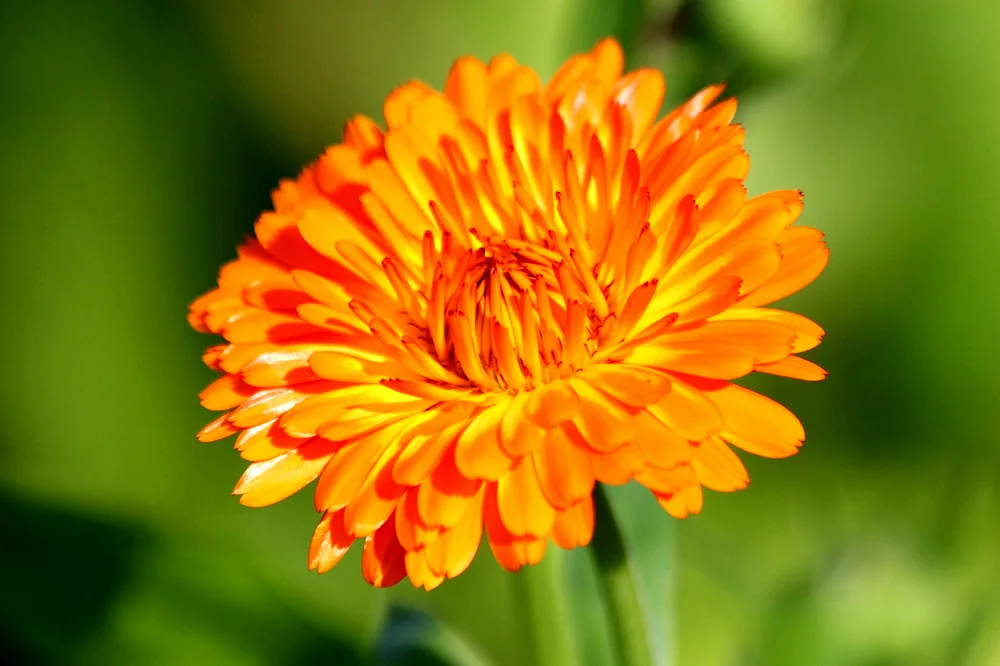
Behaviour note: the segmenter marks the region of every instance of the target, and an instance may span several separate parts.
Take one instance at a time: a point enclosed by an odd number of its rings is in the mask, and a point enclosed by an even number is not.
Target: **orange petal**
[[[797,356],[790,356],[782,360],[774,363],[756,365],[756,370],[765,373],[807,381],[819,381],[825,379],[828,373],[823,368],[812,362]]]
[[[329,570],[341,560],[355,540],[351,535],[347,534],[343,527],[343,512],[325,512],[314,532],[310,546],[308,558],[309,570],[315,570],[321,574]]]
[[[650,414],[668,428],[686,440],[691,441],[701,441],[713,433],[719,432],[723,426],[722,417],[714,402],[708,399],[702,391],[675,377],[672,392],[657,404],[648,408]]]
[[[697,475],[699,482],[710,489],[722,492],[728,492],[745,488],[749,482],[749,477],[745,468],[741,461],[727,444],[717,437],[710,437],[699,444],[695,449],[695,455],[692,465]]]
[[[406,436],[408,438],[416,434],[409,442],[405,441],[400,455],[393,467],[393,479],[402,485],[415,486],[421,484],[440,463],[445,453],[456,441],[466,427],[473,408],[470,404],[460,403],[448,409],[442,409],[438,415],[417,426],[410,428]]]
[[[234,489],[233,494],[241,495],[240,503],[247,506],[258,507],[270,505],[287,498],[316,479],[333,455],[336,445],[325,441],[316,439],[273,459],[254,463],[249,466]]]
[[[262,354],[242,368],[242,374],[245,382],[252,386],[269,388],[313,381],[319,378],[309,367],[308,359],[313,352],[312,348],[305,349],[283,349]]]
[[[792,346],[792,353],[798,353],[810,350],[818,345],[825,334],[824,330],[818,325],[807,318],[797,314],[781,310],[764,308],[751,308],[735,307],[713,317],[713,321],[724,320],[736,320],[740,321],[751,320],[761,320],[782,325],[794,332],[795,336]]]
[[[787,457],[797,452],[805,437],[803,427],[797,418],[783,406],[764,396],[738,386],[730,384],[721,389],[707,392],[707,397],[718,407],[724,422],[723,437],[732,444],[757,455],[774,458]]]
[[[633,440],[634,431],[630,414],[624,406],[608,397],[589,383],[577,377],[573,377],[568,382],[580,399],[581,409],[573,420],[573,424],[587,446],[599,452],[610,452]]]
[[[634,136],[641,137],[655,121],[662,103],[665,92],[665,85],[662,74],[656,70],[644,68],[630,73],[618,81],[614,93],[614,98],[617,103],[627,109],[632,117]]]
[[[675,493],[686,487],[698,484],[698,479],[692,465],[683,464],[669,470],[664,470],[652,468],[646,468],[636,475],[636,480],[642,485],[659,495]]]
[[[703,505],[703,492],[700,484],[695,484],[681,489],[674,493],[661,495],[657,494],[655,496],[660,506],[675,518],[682,519],[692,514],[699,514]]]
[[[483,500],[484,492],[480,489],[472,499],[460,521],[445,531],[425,548],[427,560],[432,571],[450,578],[454,578],[467,569],[473,560],[481,542],[483,533]]]
[[[444,455],[440,463],[427,480],[419,486],[417,493],[418,512],[424,524],[449,528],[457,524],[468,509],[469,500],[477,494],[483,486],[482,481],[467,478],[458,470],[455,460],[455,448],[453,444]]]
[[[551,529],[555,514],[554,509],[541,490],[538,477],[530,458],[522,458],[517,462],[512,470],[500,478],[497,483],[497,505],[500,516],[507,530],[516,537],[524,536],[545,537]]]
[[[626,359],[629,363],[663,370],[667,370],[715,379],[735,379],[749,374],[754,368],[754,354],[749,350],[732,343],[713,341],[703,341],[677,342],[665,340],[656,344],[638,346]]]
[[[388,128],[392,129],[408,122],[410,110],[419,101],[427,96],[437,94],[427,85],[418,81],[413,81],[395,88],[387,98],[383,106],[383,114]]]
[[[589,382],[596,388],[629,407],[640,408],[658,402],[670,393],[672,383],[670,377],[663,373],[636,365],[616,364],[602,364],[587,368],[576,375]]]
[[[231,414],[230,419],[234,425],[243,428],[247,428],[263,424],[280,416],[298,404],[310,397],[310,395],[302,392],[300,386],[293,388],[279,388],[259,391]]]
[[[778,238],[781,260],[778,270],[766,281],[750,292],[740,301],[740,307],[755,307],[768,304],[795,293],[816,279],[826,266],[829,259],[829,250],[825,243],[823,233],[810,227],[791,227],[780,234]]]
[[[646,467],[637,446],[633,444],[628,444],[610,453],[594,454],[591,459],[595,477],[597,481],[610,485],[621,485],[629,482],[639,472]]]
[[[548,432],[545,442],[535,450],[532,456],[535,471],[542,492],[552,505],[558,509],[565,509],[591,494],[595,483],[590,454],[570,440],[561,428],[556,428]]]
[[[278,425],[277,418],[262,424],[244,429],[236,440],[235,447],[243,459],[253,462],[258,462],[269,460],[303,444],[303,440],[289,436]]]
[[[699,343],[721,343],[735,345],[750,352],[754,361],[758,363],[768,363],[777,361],[789,355],[796,335],[795,330],[778,322],[757,318],[742,320],[727,315],[721,319],[717,318],[686,330],[672,330],[663,335],[656,343],[671,346],[677,344],[685,344],[695,346]]]
[[[240,405],[255,393],[257,389],[245,383],[239,375],[222,375],[200,393],[200,397],[202,406],[213,411],[229,410]]]
[[[689,443],[645,410],[636,414],[633,418],[636,432],[634,445],[642,457],[646,465],[662,469],[669,469],[690,461],[692,453]]]
[[[421,548],[413,551],[406,551],[404,557],[406,573],[414,587],[423,588],[428,591],[432,590],[439,586],[445,579],[443,575],[435,573],[430,567],[425,549]]]
[[[398,583],[406,574],[405,553],[396,535],[394,521],[390,520],[373,534],[366,538],[362,558],[362,570],[365,580],[374,587],[391,587]]]
[[[536,426],[527,418],[526,407],[529,396],[528,392],[521,391],[514,395],[503,417],[500,428],[500,444],[506,454],[512,458],[530,454],[543,440],[545,431]]]
[[[440,533],[440,528],[425,525],[419,515],[418,498],[418,491],[414,488],[410,488],[405,493],[397,508],[394,520],[397,537],[405,550],[410,551],[423,548],[434,541]]]
[[[314,495],[314,502],[317,510],[336,511],[346,506],[354,500],[369,477],[378,471],[376,467],[378,463],[387,464],[392,460],[400,434],[400,428],[397,426],[384,428],[351,443],[340,444],[328,467],[321,476]]]
[[[535,423],[545,429],[550,429],[574,418],[580,410],[580,402],[576,393],[572,391],[567,381],[557,379],[557,381],[539,386],[529,393],[525,409],[526,415]]]
[[[447,77],[444,90],[446,95],[454,102],[455,106],[461,114],[481,127],[485,124],[485,120],[487,93],[487,73],[485,64],[473,57],[462,57],[455,61]]]
[[[588,545],[593,535],[594,523],[594,511],[592,499],[589,495],[579,502],[557,513],[552,532],[552,538],[555,543],[562,548],[567,549]]]
[[[489,407],[470,418],[470,422],[457,441],[455,453],[456,466],[463,475],[473,479],[496,480],[513,467],[514,460],[504,452],[500,444],[500,424],[506,413],[506,404],[500,403]]]
[[[231,424],[228,419],[228,413],[219,417],[203,428],[199,432],[196,436],[199,441],[206,442],[212,442],[220,440],[239,432],[239,428]]]

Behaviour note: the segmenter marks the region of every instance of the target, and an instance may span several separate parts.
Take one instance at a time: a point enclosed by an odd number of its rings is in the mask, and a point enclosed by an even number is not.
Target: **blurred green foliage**
[[[355,111],[375,114],[391,87],[415,76],[439,86],[454,56],[510,51],[547,77],[567,54],[613,32],[629,47],[629,62],[665,69],[672,103],[710,82],[726,79],[739,97],[752,160],[751,190],[798,187],[806,192],[805,222],[826,230],[834,258],[823,278],[792,301],[827,328],[828,338],[812,357],[833,372],[821,385],[766,379],[756,383],[802,416],[810,437],[801,454],[787,461],[746,460],[755,483],[741,494],[709,496],[702,516],[677,524],[633,488],[616,494],[656,606],[675,615],[660,627],[678,665],[981,666],[1000,664],[1000,449],[996,444],[998,283],[1000,137],[993,116],[1000,100],[1000,6],[992,2],[765,0],[496,0],[171,2],[41,0],[0,5],[0,64],[3,218],[0,449],[0,654],[8,664],[368,664],[388,602],[424,609],[479,645],[499,664],[525,663],[530,645],[514,577],[502,573],[484,549],[469,572],[429,595],[406,588],[372,591],[360,579],[358,551],[323,578],[305,573],[305,550],[315,519],[306,495],[254,512],[226,496],[244,464],[225,444],[199,445],[192,435],[209,418],[194,397],[212,376],[197,360],[209,340],[186,329],[186,303],[210,286],[278,182],[339,138],[341,122]],[[579,624],[600,622],[585,552],[572,552],[564,561]],[[591,663],[602,663],[608,649],[600,632],[581,632]]]

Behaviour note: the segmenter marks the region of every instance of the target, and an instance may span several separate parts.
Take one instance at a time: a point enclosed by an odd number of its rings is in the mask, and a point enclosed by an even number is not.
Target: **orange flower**
[[[310,545],[309,566],[322,572],[334,566],[356,539],[364,539],[363,574],[373,586],[391,586],[405,577],[429,590],[469,566],[485,534],[498,563],[510,570],[540,561],[550,539],[564,549],[588,544],[593,532],[593,484],[639,481],[678,519],[701,510],[703,487],[727,492],[746,487],[748,474],[730,446],[776,459],[793,454],[805,439],[801,423],[785,407],[731,382],[754,371],[808,380],[823,379],[825,371],[796,355],[817,346],[824,331],[805,317],[764,306],[801,289],[822,271],[829,256],[820,231],[793,224],[802,209],[800,192],[779,191],[748,199],[743,184],[749,166],[733,99],[713,105],[723,87],[708,87],[656,122],[665,87],[661,74],[647,68],[622,76],[622,52],[612,40],[569,60],[547,84],[506,54],[486,64],[469,57],[455,62],[442,93],[414,81],[395,90],[384,104],[386,132],[365,116],[348,121],[343,141],[273,193],[274,210],[259,217],[254,239],[221,271],[217,288],[192,304],[189,319],[195,329],[222,335],[226,342],[206,351],[205,363],[223,373],[201,396],[205,407],[226,412],[198,434],[206,442],[237,434],[236,449],[251,463],[234,490],[249,507],[275,504],[318,478],[314,505],[323,514]]]

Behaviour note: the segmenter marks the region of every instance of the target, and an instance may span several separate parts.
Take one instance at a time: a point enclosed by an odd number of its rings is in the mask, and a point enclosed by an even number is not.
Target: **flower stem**
[[[579,663],[567,601],[564,577],[564,552],[557,548],[549,548],[541,562],[533,566],[523,567],[514,577],[517,581],[517,600],[531,629],[532,652],[535,666],[573,666]]]
[[[595,488],[593,496],[595,508],[595,532],[590,548],[595,563],[599,589],[603,597],[606,613],[609,620],[612,648],[617,655],[620,664],[628,666],[653,666],[652,645],[648,633],[649,629],[637,586],[635,564],[629,557],[622,534],[603,485],[599,483]]]

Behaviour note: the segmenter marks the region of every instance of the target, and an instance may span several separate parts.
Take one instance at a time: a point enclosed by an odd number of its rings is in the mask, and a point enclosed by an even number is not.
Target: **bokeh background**
[[[563,58],[612,33],[624,41],[630,64],[659,67],[668,75],[668,102],[678,102],[704,84],[726,79],[739,98],[752,161],[750,192],[797,187],[806,193],[805,223],[826,230],[833,257],[827,272],[792,304],[827,328],[827,340],[810,356],[832,372],[820,385],[776,379],[756,383],[800,415],[810,436],[800,455],[786,461],[746,460],[754,483],[741,494],[709,494],[703,515],[678,523],[628,487],[614,496],[641,558],[661,637],[677,666],[1000,665],[1000,451],[997,422],[1000,175],[1000,4],[986,0],[694,0],[273,0],[173,2],[41,0],[0,6],[0,294],[0,657],[11,664],[364,664],[401,657],[385,644],[404,641],[413,624],[385,632],[389,606],[424,609],[501,664],[529,664],[531,638],[517,576],[504,574],[484,549],[469,572],[432,593],[367,589],[359,572],[359,548],[327,576],[307,574],[304,553],[316,519],[307,493],[260,511],[243,508],[228,494],[245,465],[226,443],[199,444],[192,436],[210,418],[195,398],[212,375],[198,360],[209,340],[186,328],[187,303],[207,289],[269,200],[270,189],[339,138],[344,118],[357,111],[375,115],[391,87],[415,76],[439,86],[454,56],[508,51],[548,76]],[[579,627],[599,620],[585,551],[562,560]],[[585,663],[608,663],[607,646],[599,630],[583,630]]]

